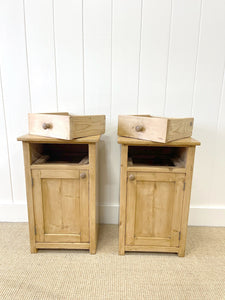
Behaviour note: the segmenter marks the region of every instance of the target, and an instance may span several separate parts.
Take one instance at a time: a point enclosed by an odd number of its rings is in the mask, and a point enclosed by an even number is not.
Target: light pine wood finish
[[[97,180],[98,175],[97,158],[97,147],[100,136],[81,139],[79,139],[76,147],[76,140],[71,140],[72,153],[78,151],[80,156],[80,162],[76,163],[69,163],[57,162],[59,152],[64,150],[62,140],[47,138],[39,138],[37,142],[34,135],[29,139],[27,135],[23,143],[26,179],[27,195],[29,223],[31,252],[35,253],[38,248],[65,249],[89,249],[92,254],[96,253],[97,241],[97,228],[98,216],[96,207],[97,203],[96,199],[98,188]],[[65,151],[60,158],[68,157],[67,154],[70,148],[67,141],[65,141]],[[46,144],[54,144],[61,144],[59,149],[56,145],[52,145],[49,149]],[[51,150],[46,156],[43,151]],[[56,155],[51,162],[51,155]],[[84,145],[80,145],[82,140]],[[86,155],[86,148],[88,157]]]
[[[97,190],[96,185],[96,165],[97,167],[96,161],[97,157],[96,150],[96,144],[90,144],[89,147],[89,153],[90,167],[89,171],[90,175],[90,183],[89,187],[90,191],[90,198],[89,196],[90,202],[89,201],[90,209],[90,253],[95,255],[96,251],[98,230],[98,222],[97,218],[98,216],[96,206],[97,206],[96,199]]]
[[[28,114],[29,126],[29,133],[31,134],[43,136],[48,137],[59,138],[69,140],[76,138],[102,134],[105,132],[105,115],[76,116],[70,115],[67,113],[57,113],[37,114],[31,113]]]
[[[164,147],[178,147],[197,146],[201,143],[193,138],[187,138],[181,139],[167,143],[162,143],[144,140],[139,140],[132,138],[123,137],[119,136],[118,139],[118,143],[121,144],[132,145],[145,146]]]
[[[133,152],[129,150],[129,138],[123,138],[119,137],[118,140],[122,145],[121,150],[121,160],[120,213],[119,242],[119,254],[123,255],[127,251],[142,251],[165,252],[171,252],[178,253],[179,256],[184,256],[191,190],[191,184],[194,160],[195,146],[201,143],[191,138],[183,140],[179,146],[178,141],[164,144],[165,147],[182,147],[181,151],[175,151],[180,154],[180,160],[183,160],[184,168],[180,168],[175,166],[153,166],[147,164],[148,160],[146,160],[146,165],[140,165],[133,163],[130,156]],[[131,146],[137,146],[135,150],[137,154],[139,150],[139,146],[143,148],[143,141],[132,139]],[[154,143],[150,142],[145,146],[161,147],[161,143]],[[174,152],[168,151],[169,155]],[[147,150],[144,152],[146,156]]]
[[[57,144],[83,144],[96,143],[99,141],[100,137],[100,135],[98,135],[86,137],[79,138],[71,140],[66,140],[55,138],[44,137],[35,135],[33,135],[27,134],[17,138],[18,141],[22,141],[27,142],[25,141],[32,143],[47,143],[52,144],[50,143]]]
[[[27,196],[27,205],[28,213],[29,227],[30,245],[30,249],[31,253],[36,253],[37,249],[35,243],[35,229],[34,210],[32,192],[32,178],[31,173],[30,166],[32,163],[32,157],[31,153],[30,144],[27,142],[23,142],[23,143],[24,164],[25,170],[26,190]]]
[[[187,151],[186,172],[186,191],[184,197],[184,202],[182,215],[181,226],[180,246],[179,248],[178,255],[182,257],[183,256],[185,255],[186,238],[187,234],[187,227],[189,211],[190,203],[191,192],[192,180],[194,163],[195,151],[195,147],[189,147]]]
[[[122,199],[124,200],[120,202],[120,212],[119,231],[119,254],[123,255],[125,251],[125,247],[124,249],[125,243],[125,235],[126,215],[126,176],[127,162],[128,150],[128,146],[126,145],[122,145],[121,150],[121,166],[120,185],[120,199]]]
[[[128,115],[120,115],[118,118],[118,135],[121,136],[131,137],[139,139],[149,140],[152,141],[166,143],[175,140],[183,138],[190,137],[192,133],[194,118],[179,118],[181,119],[158,117],[153,117],[149,115],[130,116]]]

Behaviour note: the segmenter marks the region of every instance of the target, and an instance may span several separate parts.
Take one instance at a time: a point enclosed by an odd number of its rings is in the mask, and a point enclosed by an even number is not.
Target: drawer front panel
[[[44,114],[43,114],[30,114],[28,115],[29,121],[29,132],[30,134],[39,135],[47,137],[52,137],[66,139],[70,139],[70,117],[67,115]]]
[[[133,138],[149,140],[161,142],[165,142],[166,140],[167,124],[167,119],[153,118],[148,117],[132,116],[119,116],[118,121],[118,135],[121,136],[133,137]]]

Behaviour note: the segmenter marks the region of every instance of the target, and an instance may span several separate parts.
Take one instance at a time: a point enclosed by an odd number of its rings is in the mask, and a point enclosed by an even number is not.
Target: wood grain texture
[[[30,236],[31,252],[35,253],[37,248],[43,248],[82,249],[82,244],[84,245],[83,249],[90,249],[90,253],[95,254],[97,243],[98,217],[97,207],[98,187],[97,177],[98,175],[98,149],[96,143],[92,143],[82,146],[73,147],[66,145],[51,145],[31,143],[23,141],[24,153],[25,169],[27,184],[27,194]],[[39,168],[31,168],[34,164],[45,156],[45,150],[49,151],[49,147],[56,151],[69,151],[69,148],[73,152],[77,150],[83,153],[89,153],[89,164],[55,164],[54,168],[48,168],[48,164],[42,163]],[[84,161],[88,160],[87,156]]]
[[[129,147],[129,138],[118,138],[122,145],[121,158],[121,171],[120,202],[120,226],[119,253],[123,254],[127,251],[140,251],[173,252],[178,253],[179,256],[184,256],[188,218],[191,188],[191,181],[193,170],[195,147],[199,142],[191,139],[187,139],[192,146],[186,145],[185,149],[181,143],[181,149],[175,148],[185,160],[185,168],[177,168],[184,172],[173,172],[167,166],[157,167],[136,166],[132,159],[132,155],[141,151],[145,148],[141,140],[136,140],[135,147]],[[164,148],[153,148],[155,156],[160,155],[160,149],[165,154]],[[146,157],[149,153],[152,155],[151,146],[144,152],[140,152]],[[166,144],[169,145],[174,143],[176,148],[180,146],[174,142]],[[167,155],[171,155],[171,153],[167,151]]]
[[[131,137],[139,139],[147,140],[164,143],[183,138],[189,137],[192,135],[193,123],[193,118],[174,119],[157,117],[147,116],[136,116],[120,115],[118,119],[118,135],[121,136]]]
[[[120,178],[120,210],[119,229],[119,253],[120,255],[124,255],[125,251],[125,235],[126,217],[126,193],[127,191],[126,186],[127,178],[126,173],[127,167],[128,147],[127,145],[122,145],[121,148],[121,159]]]
[[[104,133],[105,133],[105,115],[92,115],[88,116],[71,116],[70,121],[71,132],[70,135],[70,139],[75,138],[90,136],[100,135]]]
[[[80,201],[79,206],[80,230],[80,242],[89,242],[90,238],[89,221],[90,220],[89,215],[89,195],[90,197],[89,188],[89,175],[87,170],[83,170],[79,172],[80,181],[79,179],[80,187]],[[81,174],[85,174],[85,178],[81,178]]]
[[[89,163],[90,161],[89,176],[90,180],[89,187],[89,203],[90,229],[90,251],[91,255],[96,253],[97,243],[97,231],[98,227],[97,224],[96,203],[96,191],[97,193],[96,186],[96,144],[89,144]]]
[[[180,256],[184,256],[185,254],[186,239],[187,233],[187,225],[189,213],[190,202],[191,192],[192,180],[194,163],[195,151],[195,147],[190,147],[188,148],[187,159],[186,167],[187,169],[185,183],[185,188],[184,201],[182,210],[181,229],[181,233],[179,249],[178,255]]]
[[[75,242],[89,242],[89,206],[88,202],[89,196],[88,185],[89,179],[87,170],[82,170],[82,172],[86,174],[85,178],[81,178],[78,170],[71,171],[59,170],[61,171],[53,170],[52,171],[46,170],[32,170],[33,182],[33,193],[35,210],[34,208],[36,224],[36,232],[38,242],[52,242],[56,243]]]
[[[34,135],[32,135],[26,134],[28,135],[24,135],[16,139],[19,141],[24,141],[34,143],[38,143],[63,144],[82,144],[95,143],[99,141],[100,137],[100,135],[92,136],[83,138],[79,138],[71,140],[64,140],[60,139],[43,137]]]
[[[74,116],[67,114],[63,115],[61,114],[57,114],[51,113],[53,114],[29,114],[29,134],[36,135],[40,135],[46,137],[60,138],[64,139],[69,140],[80,137],[84,137],[101,134],[105,132],[105,116],[101,115],[83,116],[85,115],[78,116]],[[45,126],[50,127],[46,129]]]
[[[35,244],[35,228],[34,209],[33,195],[32,188],[32,178],[30,168],[31,160],[30,147],[29,143],[25,142],[23,142],[23,147],[24,163],[25,175],[26,183],[27,203],[28,214],[29,224],[29,229],[30,245],[30,249],[31,253],[35,253],[37,252]]]
[[[55,243],[51,242],[53,243],[36,243],[35,245],[37,249],[88,249],[90,248],[90,244],[88,243]]]
[[[142,172],[128,172],[127,193],[126,230],[126,245],[155,246],[179,246],[179,236],[181,221],[183,198],[184,194],[183,189],[185,174],[164,174],[144,173],[142,177]],[[134,176],[135,180],[130,180],[130,175]]]
[[[118,143],[121,144],[147,146],[158,146],[173,147],[192,146],[196,146],[201,144],[200,142],[192,138],[187,138],[174,141],[167,143],[160,143],[142,140],[140,140],[132,138],[122,137],[118,137]]]
[[[137,245],[139,246],[133,245],[129,245],[125,246],[125,251],[133,251],[138,252],[136,251],[143,252],[150,252],[148,251],[155,252],[159,252],[174,253],[178,253],[178,247],[174,247],[156,246],[147,246],[141,245],[143,246]]]

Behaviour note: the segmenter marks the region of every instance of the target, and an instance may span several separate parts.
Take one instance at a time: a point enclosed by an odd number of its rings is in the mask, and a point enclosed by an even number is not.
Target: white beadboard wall
[[[201,147],[197,147],[189,223],[194,225],[225,226],[225,195],[224,191],[225,165],[225,84],[224,76],[225,58],[225,0],[39,0],[0,0],[0,221],[27,221],[22,145],[16,141],[17,137],[27,132],[27,112],[43,112],[66,111],[78,114],[106,114],[106,133],[102,138],[100,152],[101,163],[100,168],[100,201],[101,221],[105,223],[118,223],[119,201],[120,147],[117,143],[117,114],[136,114],[141,113],[176,117],[191,116],[195,117],[194,136],[202,142]]]

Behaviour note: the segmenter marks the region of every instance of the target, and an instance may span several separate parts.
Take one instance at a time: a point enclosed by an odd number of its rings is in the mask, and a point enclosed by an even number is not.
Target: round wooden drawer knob
[[[44,123],[43,122],[42,127],[44,130],[51,128],[51,124],[49,123]]]
[[[144,129],[142,125],[137,125],[135,128],[136,131],[139,132],[143,131],[143,129]]]
[[[135,176],[132,174],[129,175],[129,180],[132,181],[135,179]]]
[[[86,178],[86,173],[81,173],[80,176],[81,180],[82,179]]]

